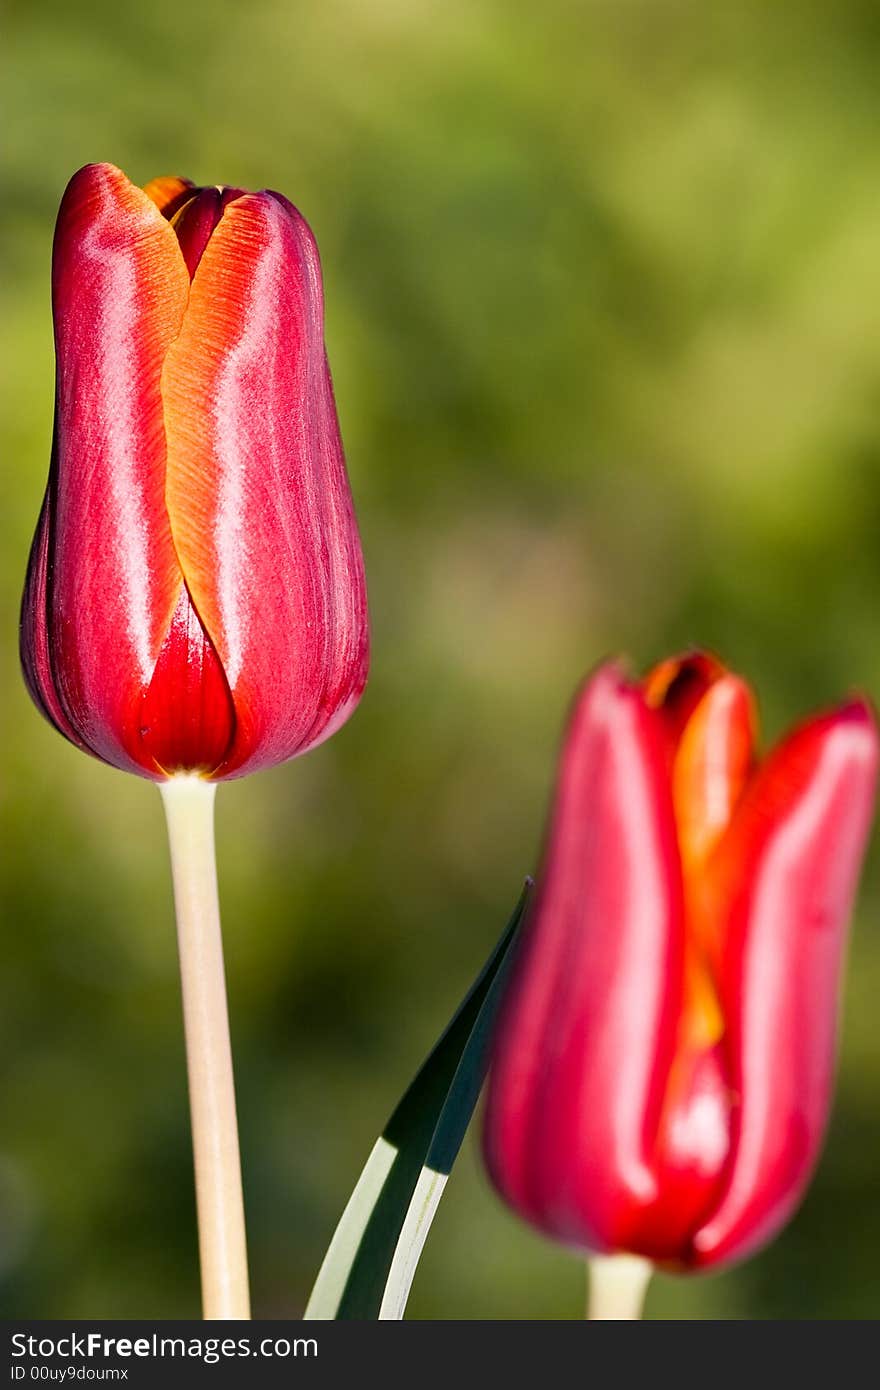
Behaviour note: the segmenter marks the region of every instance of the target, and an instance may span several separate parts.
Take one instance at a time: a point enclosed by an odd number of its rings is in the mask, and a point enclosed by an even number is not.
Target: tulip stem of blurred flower
[[[248,1319],[250,1314],[244,1210],[214,846],[214,785],[194,775],[179,775],[160,785],[168,828],[177,922],[193,1143],[204,1319]]]
[[[588,1287],[586,1316],[588,1320],[635,1320],[641,1318],[648,1285],[653,1272],[653,1264],[639,1256],[622,1254],[611,1256],[591,1256],[588,1260]]]

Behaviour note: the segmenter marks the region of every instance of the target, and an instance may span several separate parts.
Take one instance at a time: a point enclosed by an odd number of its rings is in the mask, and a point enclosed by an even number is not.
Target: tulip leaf
[[[399,1102],[370,1155],[334,1233],[303,1316],[308,1320],[401,1320],[423,1246],[479,1096],[488,1063],[488,1038],[500,1001],[502,986],[531,885],[529,880],[506,929],[442,1035]]]

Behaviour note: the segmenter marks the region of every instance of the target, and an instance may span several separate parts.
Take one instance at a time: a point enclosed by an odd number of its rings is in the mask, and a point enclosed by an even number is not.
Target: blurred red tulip
[[[599,670],[577,700],[566,739],[542,874],[496,1034],[485,1124],[485,1149],[491,1177],[512,1207],[553,1238],[595,1252],[630,1252],[670,1267],[691,1268],[741,1258],[769,1240],[789,1217],[806,1187],[822,1142],[832,1091],[839,979],[847,926],[872,810],[878,755],[877,728],[868,706],[856,700],[800,726],[761,762],[755,762],[753,701],[748,687],[708,656],[694,655],[665,662],[640,683],[631,683],[614,664]]]
[[[29,690],[40,709],[70,740],[112,765],[159,780],[178,770],[196,770],[218,779],[239,776],[305,752],[335,731],[353,711],[366,681],[368,628],[363,568],[324,346],[322,285],[317,248],[304,218],[278,193],[195,187],[183,179],[158,179],[141,190],[114,166],[88,165],[71,179],[59,212],[53,259],[53,301],[57,358],[56,420],[50,479],[31,555],[23,606],[22,659]]]

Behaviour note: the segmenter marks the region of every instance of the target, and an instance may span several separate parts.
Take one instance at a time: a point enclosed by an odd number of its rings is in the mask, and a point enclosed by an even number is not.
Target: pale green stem
[[[192,1130],[204,1319],[250,1319],[250,1312],[244,1211],[214,847],[214,785],[194,775],[178,775],[161,785],[169,837],[177,923]]]
[[[647,1289],[653,1270],[651,1262],[634,1255],[622,1254],[611,1256],[591,1256],[588,1260],[588,1290],[586,1316],[589,1320],[636,1320],[641,1317]]]

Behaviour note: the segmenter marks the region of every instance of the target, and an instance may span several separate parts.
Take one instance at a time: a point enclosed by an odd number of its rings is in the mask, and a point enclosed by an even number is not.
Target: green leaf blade
[[[422,1249],[481,1090],[488,1061],[488,1042],[531,884],[529,880],[506,929],[452,1019],[393,1112],[370,1155],[334,1233],[304,1314],[306,1320],[357,1319],[402,1319]]]

